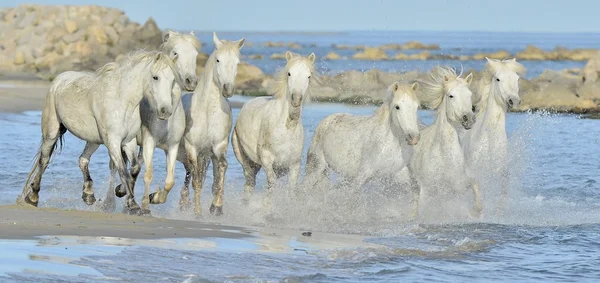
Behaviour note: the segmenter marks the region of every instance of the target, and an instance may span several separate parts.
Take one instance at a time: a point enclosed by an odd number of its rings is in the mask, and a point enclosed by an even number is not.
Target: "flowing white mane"
[[[446,91],[447,85],[452,83],[459,79],[462,74],[463,73],[457,74],[454,67],[444,66],[436,66],[429,74],[427,78],[417,80],[421,86],[421,90],[419,94],[420,101],[426,105],[429,109],[437,109],[442,102]]]
[[[166,41],[162,43],[159,49],[163,51],[173,50],[175,46],[176,46],[183,41],[190,43],[198,50],[200,50],[202,46],[200,42],[194,34],[181,33],[174,31],[168,31],[165,37],[167,37]]]

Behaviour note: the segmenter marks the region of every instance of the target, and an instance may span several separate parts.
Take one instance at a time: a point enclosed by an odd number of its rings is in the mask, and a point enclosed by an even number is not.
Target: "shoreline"
[[[287,253],[300,251],[354,248],[374,248],[382,246],[364,241],[366,236],[347,234],[339,234],[313,231],[307,236],[303,234],[310,231],[262,227],[253,227],[235,226],[199,221],[169,219],[151,216],[133,216],[117,212],[111,213],[75,210],[65,210],[57,208],[37,208],[25,205],[0,205],[0,240],[38,240],[50,237],[61,238],[92,239],[99,243],[111,241],[127,245],[160,246],[164,248],[185,249],[223,248],[235,251],[238,247],[231,245],[232,241],[241,241],[255,245],[254,251],[267,252]],[[193,241],[186,242],[186,238],[213,244],[200,246],[194,245]],[[170,246],[160,242],[179,242]]]

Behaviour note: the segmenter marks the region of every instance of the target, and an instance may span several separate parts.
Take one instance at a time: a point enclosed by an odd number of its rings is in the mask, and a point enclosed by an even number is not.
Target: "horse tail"
[[[30,182],[32,177],[40,170],[41,155],[43,140],[42,140],[34,157],[32,160],[33,163],[32,168],[29,173],[23,191],[25,194],[27,186]],[[52,159],[54,156],[53,152],[58,148],[60,153],[62,150],[64,142],[64,135],[67,130],[61,123],[59,130],[57,141],[53,146],[52,150],[50,152],[50,158]]]

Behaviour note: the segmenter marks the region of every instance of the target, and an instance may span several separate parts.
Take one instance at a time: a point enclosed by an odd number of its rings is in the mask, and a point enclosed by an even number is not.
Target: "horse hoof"
[[[148,209],[142,209],[144,208],[140,209],[139,214],[141,216],[152,216],[151,213],[152,212]]]
[[[96,199],[93,193],[91,194],[90,194],[83,192],[82,197],[83,201],[88,205],[93,205],[96,201]]]
[[[132,215],[138,216],[142,215],[142,211],[141,208],[137,207],[133,208],[127,208],[126,210],[127,214]]]
[[[39,206],[38,205],[38,201],[35,201],[35,202],[30,199],[29,194],[24,198],[25,203],[26,203],[35,207]]]
[[[222,206],[216,206],[213,204],[211,204],[210,209],[209,208],[210,213],[216,216],[220,216],[224,214],[223,213]]]
[[[115,195],[120,198],[124,197],[128,193],[121,191],[121,187],[122,187],[120,183],[115,189]]]
[[[149,203],[154,204],[160,204],[162,203],[158,200],[157,193],[159,192],[157,192],[149,194]],[[156,201],[155,199],[156,196]]]

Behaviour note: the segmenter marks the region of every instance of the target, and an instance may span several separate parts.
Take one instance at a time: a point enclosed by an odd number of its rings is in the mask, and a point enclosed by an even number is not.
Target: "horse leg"
[[[166,152],[165,150],[167,165],[167,175],[165,180],[165,184],[164,191],[160,190],[160,188],[158,192],[150,194],[149,198],[152,204],[160,204],[165,203],[168,195],[170,191],[174,186],[175,170],[175,166],[178,154],[179,144],[171,146]],[[187,179],[187,173],[186,176]]]
[[[135,201],[133,192],[132,187],[129,186],[132,180],[129,170],[127,170],[125,161],[122,155],[122,150],[120,141],[118,138],[108,139],[108,142],[106,143],[109,153],[110,157],[114,165],[116,170],[119,174],[121,181],[121,186],[125,186],[125,191],[127,195],[127,199],[126,204],[130,214],[140,214],[140,209],[139,205]]]
[[[471,179],[470,184],[472,188],[474,196],[474,203],[475,209],[474,214],[476,218],[480,217],[482,210],[482,199],[480,191],[478,182],[474,179]]]
[[[256,184],[256,178],[257,174],[260,169],[260,165],[256,164],[251,160],[249,158],[240,146],[235,128],[232,135],[232,146],[235,156],[242,166],[244,174],[245,179],[244,190],[244,198],[243,200],[246,204],[249,200],[249,198],[255,188]]]
[[[109,167],[110,173],[108,189],[107,191],[105,200],[102,203],[102,210],[105,212],[112,212],[115,210],[116,206],[115,200],[114,183],[115,179],[114,176],[116,172],[115,166],[112,160],[110,160],[109,163]]]
[[[142,167],[144,165],[143,152],[143,146],[139,146],[137,158],[137,162],[132,162],[131,167],[131,173],[134,185],[136,182]]]
[[[404,184],[408,183],[412,197],[411,198],[412,210],[410,216],[411,219],[415,219],[419,213],[419,207],[420,187],[417,180],[414,176],[414,174],[410,168],[406,167],[401,170],[399,174],[395,176],[395,181],[400,184]]]
[[[185,147],[189,165],[191,170],[192,180],[192,184],[194,191],[194,200],[195,206],[194,211],[197,216],[201,216],[202,214],[200,199],[205,172],[206,166],[206,160],[204,156],[200,156],[194,146],[189,144],[186,141]]]
[[[142,210],[145,212],[149,212],[149,208],[150,198],[149,194],[150,186],[152,182],[153,178],[153,155],[156,144],[152,136],[148,135],[144,137],[143,142],[144,143],[143,148],[142,154],[145,161],[144,187],[144,194],[142,202]]]
[[[211,214],[219,216],[223,214],[223,203],[224,187],[225,175],[228,165],[226,157],[227,143],[223,144],[219,147],[215,148],[212,158],[213,166],[213,187],[212,185],[213,200],[209,210]]]
[[[22,201],[33,206],[38,206],[39,198],[39,194],[41,183],[41,179],[43,174],[47,168],[50,158],[54,151],[57,141],[62,138],[62,135],[66,132],[66,128],[57,122],[56,124],[46,125],[43,124],[43,129],[48,129],[45,131],[43,130],[42,141],[34,167],[31,172],[21,195],[17,199],[17,203],[22,203]],[[31,176],[33,179],[31,183],[29,183]],[[21,197],[25,195],[24,199]]]
[[[83,201],[88,205],[92,205],[97,201],[94,195],[93,182],[89,172],[89,163],[90,159],[94,152],[98,149],[99,145],[95,143],[87,142],[84,149],[83,153],[79,156],[79,167],[81,170],[84,180],[82,196]]]
[[[191,206],[191,202],[189,198],[189,185],[191,177],[191,173],[192,171],[191,166],[186,163],[188,162],[184,163],[184,167],[186,171],[184,181],[184,185],[180,192],[181,196],[180,198],[179,205],[180,210],[186,210]]]
[[[126,165],[128,160],[131,165],[131,172],[139,174],[139,171],[141,166],[138,161],[137,155],[135,154],[137,146],[137,141],[134,137],[134,139],[127,143],[122,149],[122,156]],[[122,185],[118,185],[115,190],[115,194],[120,198],[126,195],[127,191],[120,186]],[[127,185],[129,186],[132,192],[134,192],[135,186],[135,179],[132,177]],[[131,173],[128,174],[131,176]]]

